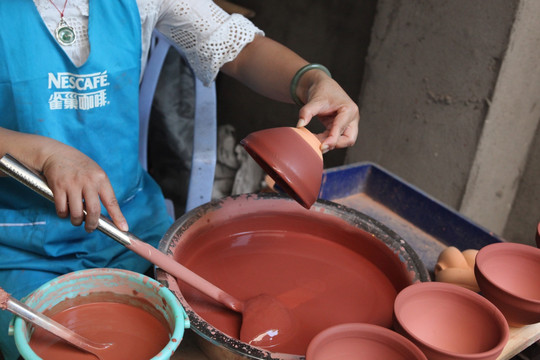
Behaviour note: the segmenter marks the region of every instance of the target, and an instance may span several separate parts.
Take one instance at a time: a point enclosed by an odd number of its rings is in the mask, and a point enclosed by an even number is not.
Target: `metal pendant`
[[[62,18],[59,23],[55,31],[55,36],[57,40],[61,45],[68,46],[73,44],[75,40],[75,33],[72,27],[67,24],[63,18]]]

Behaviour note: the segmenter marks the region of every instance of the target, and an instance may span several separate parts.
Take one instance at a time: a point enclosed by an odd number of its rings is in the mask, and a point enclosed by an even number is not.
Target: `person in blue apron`
[[[151,266],[147,261],[95,230],[100,212],[106,214],[123,230],[129,230],[155,247],[172,222],[166,211],[163,195],[158,185],[141,166],[138,160],[138,95],[143,47],[141,37],[141,10],[136,0],[91,0],[89,4],[88,33],[91,49],[87,60],[76,66],[64,50],[76,32],[57,33],[55,37],[45,25],[36,7],[37,0],[0,0],[0,146],[0,156],[9,153],[27,166],[44,175],[55,196],[55,206],[10,178],[0,177],[0,286],[19,300],[44,283],[62,274],[87,268],[108,267],[144,272]],[[352,145],[356,138],[359,116],[357,106],[320,66],[313,66],[283,46],[259,34],[241,44],[233,38],[227,46],[236,50],[220,69],[257,91],[274,99],[289,102],[295,101],[301,105],[299,125],[305,125],[317,114],[328,129],[321,137],[324,151]],[[11,315],[6,311],[0,311],[0,346],[5,360],[18,359],[18,353],[7,330]],[[47,0],[59,10],[61,22],[67,2]],[[153,0],[156,4],[175,0]],[[291,78],[294,86],[291,99]]]

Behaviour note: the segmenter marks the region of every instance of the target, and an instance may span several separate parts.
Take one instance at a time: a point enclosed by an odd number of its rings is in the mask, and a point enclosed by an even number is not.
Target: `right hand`
[[[119,206],[111,184],[104,170],[94,161],[76,149],[50,138],[10,130],[0,127],[0,156],[9,153],[28,167],[44,175],[49,186],[53,192],[56,211],[60,217],[65,218],[69,216],[73,225],[80,226],[84,219],[86,231],[91,232],[96,229],[101,211],[102,202],[115,225],[123,231],[128,231],[128,226]],[[85,218],[83,209],[88,213]]]
[[[46,158],[41,169],[54,195],[54,202],[58,216],[62,218],[70,217],[71,223],[76,226],[80,226],[84,220],[86,232],[91,232],[96,229],[101,212],[101,202],[105,206],[112,220],[118,228],[124,231],[128,231],[128,225],[121,211],[108,176],[100,166],[87,156],[75,149],[66,145],[57,143],[53,150]],[[87,212],[86,217],[83,212],[83,208]]]

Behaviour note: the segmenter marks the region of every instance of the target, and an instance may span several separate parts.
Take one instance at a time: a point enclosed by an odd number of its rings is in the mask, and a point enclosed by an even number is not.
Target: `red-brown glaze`
[[[263,169],[283,190],[304,207],[309,209],[317,199],[321,185],[323,169],[323,162],[322,157],[312,145],[296,132],[294,128],[286,127],[278,127],[257,131],[250,134],[240,142],[246,150]]]
[[[493,360],[497,358],[502,351],[508,339],[509,330],[503,315],[496,307],[483,297],[472,291],[453,284],[435,282],[415,283],[402,290],[396,298],[394,307],[395,313],[395,329],[415,343],[430,360],[458,360],[462,359]]]
[[[318,333],[329,326],[352,322],[364,322],[388,327],[392,326],[393,305],[396,289],[386,275],[368,259],[369,253],[360,254],[339,243],[353,239],[357,242],[368,244],[372,241],[366,233],[354,230],[347,226],[337,227],[321,224],[320,228],[313,224],[311,229],[303,229],[304,223],[294,216],[258,216],[254,214],[243,218],[235,218],[235,222],[221,224],[199,234],[195,242],[189,246],[189,251],[178,254],[185,266],[244,301],[254,298],[261,294],[269,294],[286,306],[297,325],[284,330],[289,331],[271,351],[294,354],[305,354],[309,341]],[[194,289],[180,282],[182,294],[197,313],[208,322],[230,336],[238,338],[242,324],[241,316],[226,309]],[[315,234],[309,232],[316,228]]]
[[[479,250],[476,260],[475,272],[478,283],[483,295],[500,309],[512,326],[521,326],[540,322],[540,282],[538,278],[540,271],[540,249],[529,245],[503,242],[488,245]]]
[[[147,360],[155,356],[165,347],[169,340],[169,331],[159,320],[144,310],[137,307],[125,304],[108,302],[98,302],[78,305],[48,316],[83,336],[94,341],[112,344],[108,349],[99,351],[99,355],[102,360],[116,360],[120,359],[141,360]],[[36,354],[45,360],[96,360],[95,356],[74,347],[37,326],[30,340],[29,344]]]
[[[266,294],[262,294],[246,300],[242,317],[242,323],[240,331],[240,340],[252,345],[269,349],[288,341],[291,337],[295,336],[298,329],[298,322],[290,310],[281,301],[274,297]]]

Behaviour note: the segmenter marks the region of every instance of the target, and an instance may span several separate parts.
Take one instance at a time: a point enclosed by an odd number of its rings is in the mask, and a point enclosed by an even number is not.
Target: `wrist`
[[[300,81],[308,77],[304,75],[308,72],[313,73],[312,70],[320,70],[317,72],[324,72],[327,76],[331,77],[330,71],[324,66],[320,64],[312,63],[304,66],[298,70],[291,81],[290,86],[290,95],[292,99],[297,105],[301,106],[305,105],[304,103],[298,95],[298,93],[306,92],[301,90],[305,87],[301,86],[301,82],[303,83],[306,81]]]

